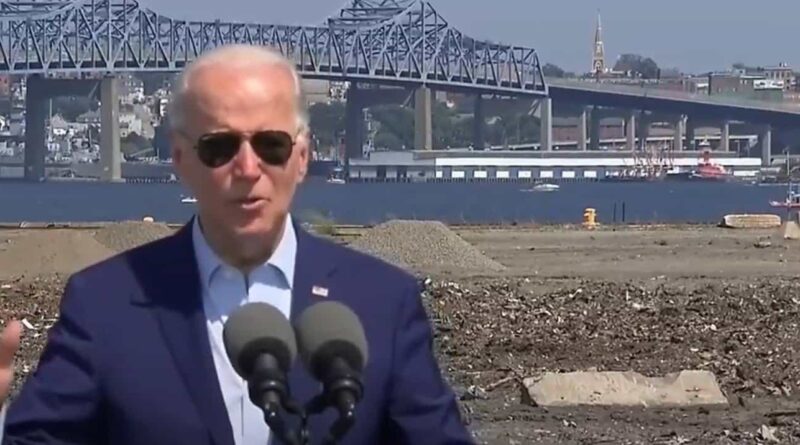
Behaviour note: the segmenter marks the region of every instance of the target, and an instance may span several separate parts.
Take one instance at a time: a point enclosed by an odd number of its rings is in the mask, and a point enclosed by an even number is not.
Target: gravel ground
[[[429,281],[426,301],[436,327],[437,349],[462,397],[464,409],[483,443],[753,443],[771,433],[792,443],[800,440],[800,363],[800,283],[790,279],[707,283],[690,286],[666,282],[633,282],[617,283],[589,280],[566,280],[561,287],[551,290],[553,284],[526,278],[502,279],[458,283]],[[602,408],[548,409],[525,406],[520,379],[543,372],[565,372],[590,369],[605,370],[635,370],[651,377],[685,369],[706,369],[715,373],[732,406],[728,409],[612,409]]]
[[[505,270],[504,266],[484,254],[442,223],[437,221],[392,220],[375,226],[369,229],[350,245],[355,248],[379,256],[385,260],[412,271],[428,273],[442,269],[462,269],[466,271],[495,272]]]
[[[772,247],[756,247],[771,231],[738,232],[712,229],[599,232],[526,230],[462,230],[459,238],[443,235],[458,245],[462,237],[479,246],[471,252],[488,252],[512,269],[481,278],[459,273],[432,274],[426,281],[425,301],[434,324],[436,351],[449,378],[460,397],[465,417],[481,444],[687,444],[800,443],[800,281],[796,280],[800,246],[772,238]],[[546,409],[525,404],[519,379],[545,371],[600,370],[632,370],[653,376],[688,368],[712,370],[732,405],[723,409],[616,409],[593,407]],[[15,389],[35,365],[48,329],[56,316],[64,278],[31,268],[24,280],[0,276],[0,320],[25,319],[30,328],[25,329]],[[423,233],[384,241],[390,248],[399,249],[418,270],[438,270],[437,261],[459,270],[459,253],[435,254],[436,261],[412,255],[432,251],[431,225],[420,224]],[[71,245],[52,234],[30,242],[39,257]],[[0,250],[0,265],[23,261]],[[356,242],[370,243],[371,229],[366,231]]]
[[[724,283],[690,288],[668,283],[616,283],[597,281],[565,281],[560,289],[540,292],[540,281],[522,278],[472,281],[427,281],[425,300],[435,327],[437,352],[449,379],[460,396],[465,417],[482,444],[571,443],[756,443],[771,434],[788,442],[800,441],[800,333],[798,326],[800,284],[791,280]],[[657,375],[682,369],[707,369],[716,373],[732,407],[724,410],[683,409],[661,410],[588,408],[548,409],[526,406],[521,396],[520,379],[544,371],[590,370],[635,370],[647,375]],[[55,277],[30,281],[0,282],[0,319],[19,318],[27,322],[14,389],[34,367],[49,328],[55,320],[63,279]]]
[[[117,252],[123,251],[164,237],[174,233],[174,230],[165,224],[152,222],[123,222],[106,226],[95,233],[95,239],[108,248]]]

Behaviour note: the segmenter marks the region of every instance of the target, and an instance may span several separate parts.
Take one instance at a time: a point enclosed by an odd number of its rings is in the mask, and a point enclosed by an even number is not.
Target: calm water
[[[524,191],[529,185],[509,184],[352,184],[336,185],[314,180],[303,185],[298,194],[293,212],[302,218],[312,213],[325,216],[340,223],[357,224],[375,223],[393,218],[436,219],[451,223],[537,222],[544,223],[580,222],[585,207],[596,208],[600,222],[610,222],[613,218],[613,208],[617,205],[617,220],[621,220],[621,209],[624,202],[627,222],[717,222],[726,213],[775,212],[767,205],[770,199],[782,200],[785,196],[785,188],[778,186],[702,183],[646,183],[630,184],[606,183],[563,184],[560,191],[553,193],[533,193]],[[0,222],[30,221],[43,222],[137,220],[148,214],[161,221],[180,223],[186,221],[194,212],[194,204],[182,204],[179,197],[186,192],[180,185],[167,184],[35,183],[0,182]]]

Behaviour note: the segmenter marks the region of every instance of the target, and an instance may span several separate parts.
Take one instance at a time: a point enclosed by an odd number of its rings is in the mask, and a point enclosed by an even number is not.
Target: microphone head
[[[249,303],[242,306],[230,315],[223,328],[223,340],[227,354],[236,372],[247,381],[253,370],[255,360],[261,353],[268,353],[275,357],[281,370],[287,374],[297,354],[297,346],[293,328],[282,312],[273,306],[265,303]]]
[[[324,380],[327,369],[334,357],[338,357],[346,361],[352,370],[360,373],[366,364],[368,356],[368,347],[365,333],[362,325],[357,315],[346,306],[337,302],[327,301],[312,305],[300,315],[296,323],[297,339],[301,357],[307,368],[317,380]]]

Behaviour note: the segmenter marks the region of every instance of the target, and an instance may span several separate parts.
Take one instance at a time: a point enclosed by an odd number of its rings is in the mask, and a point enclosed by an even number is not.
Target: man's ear
[[[307,132],[302,132],[298,137],[295,146],[297,150],[298,160],[297,159],[298,165],[296,182],[299,183],[303,182],[307,174],[310,160],[310,154],[309,137]]]

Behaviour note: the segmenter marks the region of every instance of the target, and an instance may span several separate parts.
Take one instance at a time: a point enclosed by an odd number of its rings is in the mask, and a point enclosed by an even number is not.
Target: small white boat
[[[534,186],[531,190],[531,191],[538,192],[554,192],[559,190],[560,186],[556,184],[552,184],[542,183]]]
[[[327,179],[327,183],[334,184],[344,184],[347,182],[342,178],[333,177]]]
[[[196,203],[197,201],[197,199],[195,197],[191,196],[182,196],[181,199],[181,203]]]

